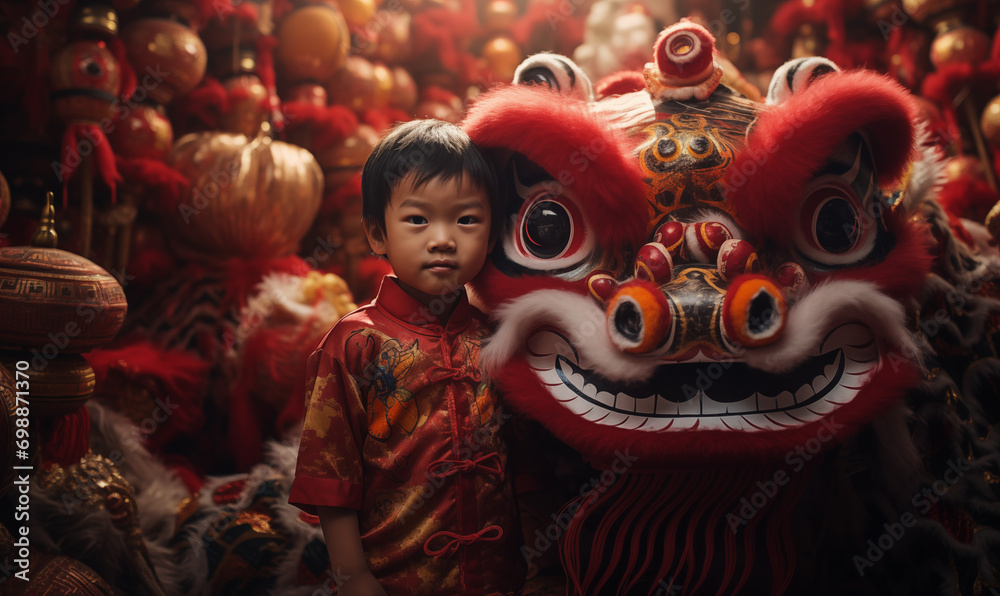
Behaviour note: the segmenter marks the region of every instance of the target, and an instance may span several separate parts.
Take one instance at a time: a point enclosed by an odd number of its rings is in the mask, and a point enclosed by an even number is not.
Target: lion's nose
[[[608,330],[612,341],[618,348],[626,352],[641,354],[668,350],[673,334],[673,319],[669,302],[663,292],[653,283],[640,280],[636,280],[620,286],[608,303],[607,314]]]

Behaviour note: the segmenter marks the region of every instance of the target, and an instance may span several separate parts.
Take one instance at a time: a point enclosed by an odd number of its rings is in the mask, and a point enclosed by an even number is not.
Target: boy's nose
[[[437,228],[431,235],[428,248],[432,251],[450,251],[455,249],[456,245],[454,235],[450,233],[450,231],[442,227],[443,228]]]

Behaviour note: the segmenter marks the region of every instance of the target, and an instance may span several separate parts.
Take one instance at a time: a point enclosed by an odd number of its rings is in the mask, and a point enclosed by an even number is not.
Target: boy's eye
[[[473,216],[464,216],[458,219],[458,223],[461,225],[469,225],[477,223],[479,221],[477,217]]]
[[[418,216],[410,216],[406,218],[406,222],[417,225],[422,225],[427,223],[427,219],[422,216]]]

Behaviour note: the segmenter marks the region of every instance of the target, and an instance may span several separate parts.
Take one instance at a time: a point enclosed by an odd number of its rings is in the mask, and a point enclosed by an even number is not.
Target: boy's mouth
[[[443,272],[453,270],[457,268],[457,265],[450,261],[440,260],[438,261],[434,261],[425,265],[424,268],[432,271],[439,272]]]

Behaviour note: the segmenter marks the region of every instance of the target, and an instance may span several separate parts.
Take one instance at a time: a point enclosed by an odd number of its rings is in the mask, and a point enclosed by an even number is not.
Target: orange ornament
[[[136,96],[145,93],[156,103],[166,105],[176,96],[185,94],[195,88],[204,77],[207,60],[207,52],[199,36],[191,29],[177,22],[159,18],[144,18],[133,22],[123,30],[122,37],[130,63],[135,71],[138,81]]]
[[[277,34],[278,45],[275,56],[287,80],[294,82],[309,80],[324,82],[328,80],[344,62],[349,50],[349,34],[347,25],[341,13],[330,4],[304,6],[293,11],[286,16],[279,26]]]
[[[990,39],[986,34],[975,28],[963,25],[950,25],[942,27],[931,45],[930,58],[936,68],[940,68],[944,65],[981,62],[989,56],[990,46]]]
[[[919,23],[923,23],[931,17],[953,10],[958,9],[967,4],[968,0],[902,0],[902,4],[905,11]]]
[[[372,107],[377,91],[377,82],[373,64],[361,56],[349,56],[342,68],[335,73],[327,85],[327,90],[330,102],[335,104],[347,106],[357,111]]]
[[[498,36],[491,39],[484,44],[481,53],[487,68],[498,81],[509,82],[513,80],[515,70],[522,60],[521,50],[511,38],[504,36]]]
[[[352,27],[362,27],[369,23],[375,15],[376,7],[375,0],[339,0],[338,4],[348,25]]]
[[[388,106],[391,100],[394,84],[394,77],[393,73],[388,67],[383,64],[378,63],[373,66],[373,77],[375,81],[375,92],[373,98],[373,106],[377,108],[383,108]]]
[[[484,23],[487,29],[493,32],[498,32],[509,31],[518,16],[518,9],[516,4],[511,0],[492,0],[486,7],[484,13]]]
[[[392,70],[394,82],[393,81],[392,94],[390,100],[390,106],[407,112],[411,112],[416,104],[417,100],[418,92],[415,81],[406,69],[397,65]]]

